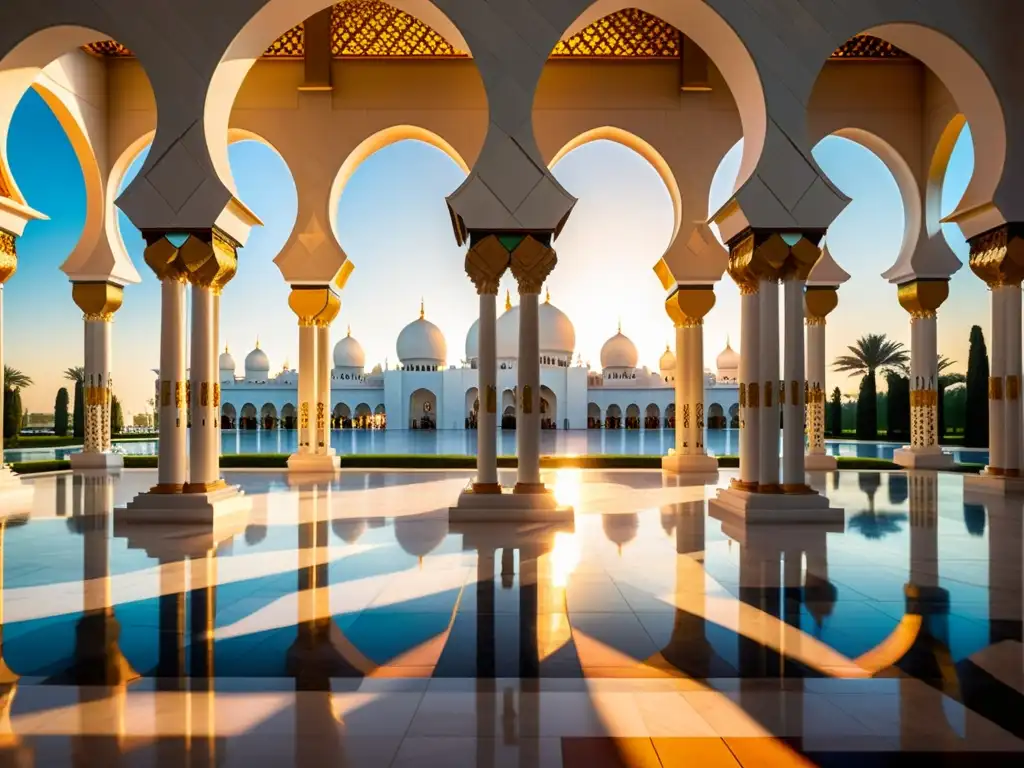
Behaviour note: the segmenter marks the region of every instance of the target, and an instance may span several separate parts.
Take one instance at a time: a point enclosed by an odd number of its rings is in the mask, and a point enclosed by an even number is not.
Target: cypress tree
[[[909,379],[894,372],[888,372],[886,376],[888,389],[886,405],[887,409],[887,438],[891,440],[904,440],[909,438],[910,424]]]
[[[974,447],[986,447],[989,441],[988,408],[988,394],[989,362],[983,333],[979,326],[973,326],[970,333],[970,342],[968,364],[966,378],[966,407],[964,433],[964,445]]]
[[[60,388],[56,397],[54,409],[54,431],[57,436],[67,436],[68,432],[70,416],[69,415],[69,394],[67,388]]]
[[[74,393],[73,426],[73,436],[77,439],[84,439],[85,430],[84,401],[84,385],[82,381],[76,381]]]
[[[878,431],[877,402],[877,392],[875,378],[873,372],[863,376],[859,390],[856,411],[856,439],[861,440],[876,440]]]
[[[121,405],[117,397],[112,395],[111,406],[111,417],[110,422],[112,435],[120,434],[123,430],[124,426],[123,413]]]
[[[943,378],[940,374],[937,384],[937,439],[940,445],[944,441],[946,430],[945,405],[944,401],[945,397],[945,385],[943,382]]]
[[[19,391],[14,389],[5,388],[3,400],[3,439],[16,441],[17,437],[20,432],[22,420],[22,405]]]
[[[829,431],[832,437],[838,438],[842,436],[842,397],[840,389],[837,386],[833,391],[831,397],[829,421]]]

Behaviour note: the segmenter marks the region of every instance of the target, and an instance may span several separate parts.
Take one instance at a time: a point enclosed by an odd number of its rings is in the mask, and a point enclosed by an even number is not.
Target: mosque
[[[465,339],[465,360],[461,366],[447,365],[448,347],[442,331],[426,318],[422,304],[419,317],[402,329],[396,343],[400,366],[386,370],[379,364],[367,371],[364,349],[350,331],[334,346],[331,376],[331,426],[335,428],[470,429],[477,427],[480,404],[478,385],[478,321],[471,326]],[[575,328],[569,317],[551,302],[549,294],[539,306],[541,423],[543,429],[655,429],[675,426],[675,355],[667,346],[656,371],[640,366],[636,346],[620,329],[604,343],[600,354],[601,372],[592,371],[575,352]],[[298,371],[287,366],[273,375],[269,358],[258,342],[244,360],[244,376],[238,377],[236,362],[227,349],[218,359],[222,398],[221,424],[224,429],[293,429],[297,425]],[[500,420],[502,428],[515,428],[515,396],[519,342],[519,309],[506,294],[505,310],[496,320],[497,389],[501,394]],[[704,370],[707,428],[738,427],[739,397],[738,376],[740,355],[728,345],[717,358],[716,371]]]

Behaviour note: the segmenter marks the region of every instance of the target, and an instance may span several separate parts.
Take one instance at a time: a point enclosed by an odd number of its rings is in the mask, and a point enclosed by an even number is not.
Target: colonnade
[[[340,299],[331,286],[298,286],[293,288],[289,298],[289,305],[298,318],[299,333],[298,410],[298,451],[288,459],[289,469],[303,471],[331,471],[340,467],[340,459],[330,445],[331,391],[330,367],[331,363],[330,327],[340,311]]]

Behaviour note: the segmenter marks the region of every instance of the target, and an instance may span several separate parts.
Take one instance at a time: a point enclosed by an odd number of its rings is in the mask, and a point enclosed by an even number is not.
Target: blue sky
[[[338,237],[356,267],[342,298],[342,311],[331,333],[340,340],[349,325],[366,350],[368,365],[396,361],[394,344],[401,327],[416,318],[422,296],[428,317],[442,329],[448,341],[448,362],[457,364],[464,355],[465,334],[477,313],[476,295],[463,269],[463,252],[454,242],[443,198],[463,180],[462,172],[443,152],[409,140],[384,149],[369,158],[353,175],[339,204]],[[549,282],[552,300],[575,321],[578,353],[597,368],[601,346],[621,319],[623,330],[638,346],[641,365],[654,366],[673,333],[663,308],[664,294],[651,269],[667,246],[672,226],[672,203],[657,173],[641,157],[621,145],[603,141],[586,145],[565,156],[553,172],[580,201],[556,245],[560,261]],[[22,395],[30,410],[50,411],[65,368],[82,364],[82,322],[60,265],[77,242],[84,222],[85,198],[81,172],[66,136],[40,97],[30,91],[16,110],[8,141],[11,169],[29,203],[51,219],[30,224],[19,244],[19,270],[5,288],[5,363],[25,371],[36,383]],[[878,276],[894,261],[902,239],[903,211],[895,182],[877,156],[853,142],[830,136],[814,150],[819,164],[852,201],[827,233],[831,252],[853,277],[840,291],[840,306],[829,319],[829,360],[864,332],[882,332],[909,344],[909,317],[896,301],[896,291]],[[240,272],[223,293],[221,335],[240,367],[258,337],[275,370],[297,360],[297,328],[286,302],[289,290],[272,261],[288,237],[296,218],[296,193],[288,168],[272,150],[251,141],[233,145],[229,153],[240,196],[265,222],[240,254]],[[142,239],[122,214],[122,233],[143,281],[126,289],[124,306],[116,315],[114,334],[114,385],[129,412],[143,409],[152,392],[152,369],[158,364],[159,292],[156,280],[141,259]],[[952,279],[950,299],[940,312],[939,351],[966,366],[969,325],[988,326],[986,287],[965,267]],[[728,336],[739,349],[738,291],[726,275],[716,288],[717,305],[706,321],[706,365],[712,367]],[[973,165],[973,148],[966,132],[954,153],[943,194],[943,212],[951,210],[966,187]],[[723,160],[712,189],[710,208],[715,209],[729,197],[738,166],[739,144]],[[857,382],[831,373],[829,385],[855,392]],[[949,236],[962,260],[967,258],[965,244],[954,226]],[[501,289],[511,288],[515,302],[514,281],[507,274]],[[139,169],[141,158],[129,169],[129,178]]]

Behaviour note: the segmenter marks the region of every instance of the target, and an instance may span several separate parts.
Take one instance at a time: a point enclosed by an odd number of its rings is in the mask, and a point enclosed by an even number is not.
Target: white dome
[[[567,315],[550,302],[548,295],[538,309],[539,333],[539,352],[560,358],[571,359],[575,346],[575,332],[573,324]],[[510,297],[506,296],[506,310],[496,321],[496,346],[498,359],[518,359],[519,323],[520,305],[511,306]],[[474,326],[467,337],[467,354],[472,358],[477,356],[478,327]]]
[[[732,348],[730,343],[727,338],[727,344],[725,349],[716,357],[716,365],[719,378],[737,378],[740,361],[740,355]]]
[[[245,360],[245,370],[248,372],[264,372],[268,373],[270,370],[270,365],[268,357],[262,349],[260,349],[258,340],[256,348],[248,354]]]
[[[638,361],[638,354],[635,345],[629,338],[622,334],[620,329],[615,336],[606,341],[601,350],[600,356],[602,369],[636,369]]]
[[[438,327],[425,319],[423,309],[421,305],[421,313],[419,318],[405,327],[399,334],[396,344],[398,356],[403,365],[414,364],[443,366],[447,357],[447,348],[444,336]]]
[[[660,358],[659,363],[659,370],[664,373],[674,372],[676,360],[675,355],[667,344],[665,351]]]
[[[224,352],[219,357],[219,370],[222,372],[230,371],[233,375],[236,369],[236,362],[226,346]]]
[[[365,364],[365,354],[361,345],[356,339],[352,337],[349,329],[346,337],[339,341],[334,348],[333,356],[335,368],[354,368],[363,371]]]

